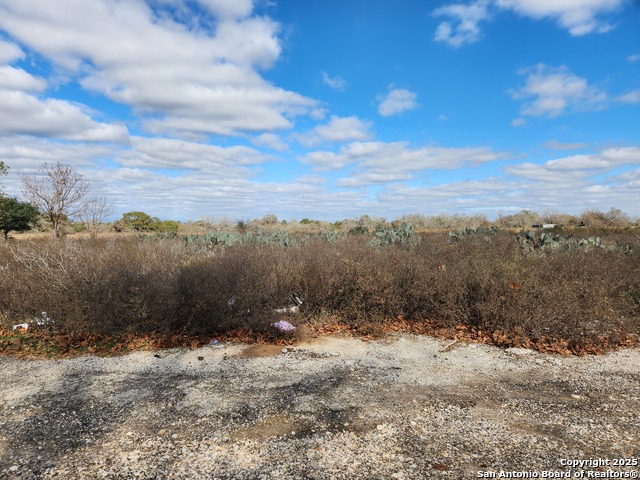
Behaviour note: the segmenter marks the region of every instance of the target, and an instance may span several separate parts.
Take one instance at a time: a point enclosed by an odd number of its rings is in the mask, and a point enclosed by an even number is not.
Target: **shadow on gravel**
[[[315,435],[348,431],[360,433],[370,430],[373,426],[358,418],[359,407],[334,401],[336,391],[350,381],[351,371],[346,368],[334,368],[315,374],[303,375],[299,381],[284,387],[264,388],[260,381],[246,383],[244,370],[252,367],[243,360],[222,361],[217,368],[188,373],[180,372],[168,374],[166,370],[153,371],[153,367],[126,373],[112,373],[108,371],[92,371],[85,374],[66,374],[48,384],[45,391],[29,397],[17,405],[0,407],[0,420],[6,432],[11,432],[7,448],[0,456],[0,473],[7,472],[11,466],[19,466],[20,478],[40,478],[50,467],[67,469],[76,462],[86,465],[83,459],[100,454],[103,443],[119,444],[121,452],[138,449],[146,439],[164,439],[173,432],[181,437],[196,440],[214,437],[221,443],[231,443],[237,440],[300,439]],[[185,400],[187,390],[195,388],[204,390],[199,404]],[[211,403],[221,396],[231,401],[211,411]],[[112,444],[101,456],[114,456]],[[280,379],[287,376],[276,372],[273,378]],[[310,400],[308,404],[300,403],[301,398]],[[107,459],[119,463],[118,457]]]

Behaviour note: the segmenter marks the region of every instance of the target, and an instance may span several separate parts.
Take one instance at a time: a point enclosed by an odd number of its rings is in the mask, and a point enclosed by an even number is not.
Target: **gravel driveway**
[[[533,478],[585,471],[583,478],[636,478],[638,467],[632,464],[640,457],[640,349],[625,350],[599,357],[560,357],[519,350],[501,350],[490,346],[450,342],[402,334],[383,341],[365,342],[354,338],[324,337],[283,351],[281,347],[231,344],[218,348],[141,352],[110,358],[87,356],[73,359],[34,361],[0,357],[0,478],[96,478],[267,479],[484,478],[500,478],[500,472],[525,472]],[[582,468],[569,466],[566,461],[587,461]],[[626,459],[622,467],[613,459]]]

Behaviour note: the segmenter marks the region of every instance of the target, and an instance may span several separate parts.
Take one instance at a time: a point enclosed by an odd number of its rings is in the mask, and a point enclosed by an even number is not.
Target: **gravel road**
[[[640,453],[640,348],[594,357],[566,357],[545,355],[525,350],[504,350],[484,345],[449,342],[404,334],[367,342],[352,338],[323,337],[283,351],[282,347],[231,344],[216,348],[143,352],[108,358],[89,356],[60,360],[31,361],[0,357],[0,477],[12,479],[48,478],[71,479],[114,478],[169,479],[339,479],[490,478],[503,472],[525,472],[533,478],[585,471],[583,478],[636,478]],[[628,465],[597,465],[600,459],[624,459]],[[589,460],[582,468],[568,466],[566,461]]]

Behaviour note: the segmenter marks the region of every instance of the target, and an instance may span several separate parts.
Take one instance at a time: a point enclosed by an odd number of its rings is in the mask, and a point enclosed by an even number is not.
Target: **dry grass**
[[[417,246],[370,247],[367,236],[352,236],[333,243],[313,239],[293,247],[248,246],[219,249],[201,255],[187,251],[179,240],[131,236],[95,239],[19,241],[0,246],[0,319],[8,326],[46,311],[57,321],[56,329],[75,335],[184,335],[198,337],[233,331],[252,332],[257,335],[270,335],[270,323],[279,318],[272,309],[286,305],[293,290],[305,299],[303,311],[294,322],[318,326],[318,319],[331,318],[332,323],[361,334],[381,332],[398,319],[429,323],[434,329],[462,329],[468,332],[502,332],[514,343],[554,338],[580,345],[621,342],[639,333],[640,307],[640,243],[636,231],[611,232],[607,241],[629,243],[635,248],[631,254],[601,250],[547,253],[530,256],[520,254],[512,232],[504,232],[490,239],[474,237],[450,244],[445,233],[423,234],[423,241]],[[235,295],[235,305],[227,302]]]

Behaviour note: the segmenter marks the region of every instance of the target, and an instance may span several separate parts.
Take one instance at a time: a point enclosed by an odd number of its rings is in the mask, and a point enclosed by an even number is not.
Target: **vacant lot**
[[[234,344],[190,350],[180,349],[107,358],[88,356],[71,359],[34,361],[0,357],[0,478],[292,478],[476,478],[477,471],[567,471],[560,460],[636,458],[640,456],[640,349],[627,349],[601,356],[559,356],[446,341],[404,334],[377,341],[327,337],[300,344],[283,352],[282,347]],[[637,471],[637,466],[611,470]]]
[[[388,228],[374,232],[349,234],[326,231],[313,235],[292,235],[285,231],[257,234],[214,232],[207,236],[106,238],[32,242],[22,241],[0,246],[0,323],[8,327],[40,316],[44,310],[55,322],[55,330],[77,335],[163,335],[212,336],[240,330],[255,338],[272,334],[271,324],[281,318],[275,310],[290,306],[292,291],[304,300],[299,317],[292,320],[297,326],[330,318],[361,334],[376,333],[395,320],[430,321],[436,328],[451,329],[462,328],[479,338],[487,338],[501,345],[541,347],[556,344],[573,353],[598,353],[634,343],[640,330],[640,237],[637,230],[590,232],[578,230],[572,233],[526,232],[521,235],[493,229],[472,232],[415,234],[408,227]]]

